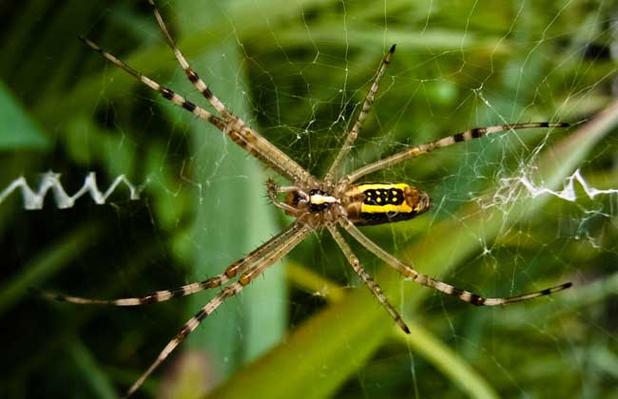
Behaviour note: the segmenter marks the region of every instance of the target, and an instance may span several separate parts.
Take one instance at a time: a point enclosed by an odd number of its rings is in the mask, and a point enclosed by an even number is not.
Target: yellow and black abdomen
[[[372,183],[356,185],[346,192],[344,201],[349,218],[355,225],[373,225],[396,222],[410,219],[428,210],[430,206],[429,196],[421,190],[404,183]]]

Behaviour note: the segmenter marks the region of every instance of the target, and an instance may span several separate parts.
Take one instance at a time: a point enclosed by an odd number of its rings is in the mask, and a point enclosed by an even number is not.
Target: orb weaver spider
[[[341,233],[342,229],[369,251],[407,278],[417,283],[475,305],[489,306],[504,305],[552,294],[570,287],[572,283],[565,283],[539,291],[501,298],[484,297],[440,281],[419,272],[413,266],[398,259],[383,249],[360,231],[357,226],[382,224],[408,220],[430,209],[430,196],[418,188],[405,183],[356,183],[360,178],[440,148],[501,132],[534,128],[567,128],[567,123],[516,123],[472,129],[430,142],[414,146],[364,166],[348,174],[342,174],[342,163],[350,151],[373,104],[381,78],[395,51],[395,44],[390,48],[380,63],[362,107],[333,162],[322,179],[318,179],[249,126],[241,118],[230,112],[193,69],[177,46],[153,0],[148,0],[161,31],[188,79],[216,111],[212,113],[193,103],[134,69],[90,40],[82,38],[85,44],[102,55],[106,59],[170,101],[202,120],[213,125],[234,142],[265,165],[293,183],[289,186],[279,186],[272,180],[267,181],[267,193],[273,204],[295,219],[288,227],[243,258],[228,266],[223,273],[202,281],[167,290],[160,290],[141,297],[102,300],[48,293],[48,298],[79,304],[102,304],[120,306],[136,306],[165,301],[178,297],[190,295],[209,288],[224,287],[193,316],[168,343],[153,362],[126,392],[126,396],[132,395],[147,378],[198,325],[227,299],[239,293],[268,267],[287,254],[312,232],[326,228],[354,271],[405,334],[411,332],[400,314],[386,297],[380,287],[367,272]]]

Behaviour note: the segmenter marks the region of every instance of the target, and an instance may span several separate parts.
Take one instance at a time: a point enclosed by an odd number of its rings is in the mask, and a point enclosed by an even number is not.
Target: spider
[[[429,210],[431,203],[429,195],[418,188],[406,183],[355,183],[362,177],[438,149],[500,132],[534,128],[567,128],[567,123],[516,123],[472,129],[420,145],[412,146],[346,174],[342,172],[343,161],[349,153],[373,104],[381,78],[395,51],[395,44],[390,48],[381,61],[362,106],[338,153],[322,179],[318,179],[249,126],[241,118],[230,112],[193,69],[176,44],[153,0],[148,0],[161,31],[188,79],[216,111],[210,112],[134,69],[87,38],[81,38],[87,46],[174,104],[185,109],[196,117],[213,125],[251,155],[292,183],[288,186],[279,186],[272,180],[267,181],[267,193],[273,204],[295,219],[288,227],[246,256],[230,265],[220,274],[205,280],[166,290],[160,290],[141,297],[102,300],[47,293],[48,298],[80,304],[101,304],[119,306],[136,306],[166,301],[176,297],[186,296],[211,288],[222,287],[220,291],[193,316],[168,343],[149,367],[127,390],[126,396],[133,395],[148,377],[195,329],[227,299],[238,294],[268,267],[287,254],[312,232],[327,229],[357,275],[398,326],[406,333],[410,331],[404,320],[360,262],[341,233],[342,229],[369,251],[407,278],[417,283],[475,305],[489,306],[504,305],[552,294],[570,287],[570,282],[539,291],[501,298],[484,297],[440,281],[419,272],[413,266],[398,259],[379,246],[359,230],[358,226],[383,224],[411,219]]]

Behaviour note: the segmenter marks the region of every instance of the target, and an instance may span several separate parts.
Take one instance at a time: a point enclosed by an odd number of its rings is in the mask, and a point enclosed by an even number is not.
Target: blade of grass
[[[408,346],[417,354],[430,363],[439,370],[465,393],[471,398],[484,399],[496,399],[500,397],[491,386],[488,381],[473,369],[464,359],[424,328],[419,325],[414,325],[414,334],[406,335],[399,331],[395,331],[397,338]]]
[[[395,337],[432,364],[464,392],[470,397],[477,398],[490,399],[499,397],[488,382],[471,367],[456,353],[425,329],[417,324],[414,328],[414,334],[406,335],[398,328],[393,329]],[[337,303],[344,299],[343,289],[335,285],[321,276],[314,273],[306,268],[289,261],[286,265],[288,277],[307,292],[318,292],[330,303]]]
[[[78,227],[71,233],[63,237],[49,248],[43,251],[24,267],[22,271],[13,279],[6,282],[0,289],[0,314],[9,309],[28,293],[29,289],[41,286],[42,282],[56,274],[72,260],[76,258],[92,244],[96,242],[96,238],[101,232],[101,228],[97,225],[90,224]]]
[[[248,203],[247,199],[264,198],[263,173],[257,162],[213,128],[199,121],[193,121],[190,125],[195,166],[193,178],[201,188],[195,198],[196,219],[191,240],[194,245],[193,276],[196,280],[222,272],[226,266],[247,253],[276,232],[276,226],[272,210],[265,200]],[[205,326],[194,333],[188,345],[206,352],[215,363],[216,372],[223,376],[230,374],[244,361],[253,359],[279,342],[285,332],[286,320],[285,302],[286,292],[281,265],[276,264],[243,293],[242,301],[233,300],[205,322]],[[226,40],[218,40],[216,48],[203,47],[200,53],[191,57],[192,66],[206,80],[213,91],[230,110],[247,120],[251,118],[245,96],[231,96],[249,90],[244,79],[243,67],[235,38],[231,37]],[[190,37],[198,30],[222,20],[221,11],[214,3],[210,13],[202,14],[203,3],[187,0],[173,13],[179,16],[184,34]],[[190,298],[188,317],[205,304],[203,297]],[[186,78],[180,75],[171,86],[186,85]],[[204,19],[195,19],[201,13]],[[241,329],[244,336],[238,336]]]
[[[319,25],[313,26],[310,31],[301,26],[294,26],[277,33],[277,42],[256,40],[252,37],[246,37],[251,41],[251,45],[265,50],[274,49],[280,46],[287,48],[300,47],[311,41],[318,45],[346,46],[361,48],[365,47],[379,49],[383,47],[385,43],[395,43],[409,50],[414,49],[419,50],[448,51],[473,49],[477,51],[493,52],[495,54],[503,54],[509,51],[509,44],[497,36],[492,36],[475,37],[463,31],[452,31],[433,29],[420,33],[390,28],[385,38],[382,31],[369,24],[365,26],[359,24],[345,28],[345,35],[342,34],[343,28],[329,21],[327,21]],[[341,37],[341,41],[336,40]]]
[[[12,95],[9,88],[0,80],[0,149],[5,150],[17,150],[32,149],[43,150],[49,147],[50,142],[37,124],[23,108],[21,105]]]
[[[117,398],[117,394],[113,385],[105,372],[100,368],[89,349],[85,347],[82,341],[77,336],[69,340],[68,350],[79,371],[83,374],[84,380],[88,382],[92,390],[92,393],[96,398],[109,399]]]

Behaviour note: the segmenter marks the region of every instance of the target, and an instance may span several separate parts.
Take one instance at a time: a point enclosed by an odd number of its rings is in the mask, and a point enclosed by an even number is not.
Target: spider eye
[[[299,205],[300,204],[304,205],[309,203],[309,199],[306,195],[299,194],[302,192],[298,192],[296,193],[295,194],[296,201]]]

